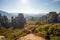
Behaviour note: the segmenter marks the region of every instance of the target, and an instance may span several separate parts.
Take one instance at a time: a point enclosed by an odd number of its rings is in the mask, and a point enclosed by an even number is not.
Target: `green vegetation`
[[[26,34],[27,33],[23,32],[23,28],[22,30],[18,29],[13,30],[13,28],[8,28],[10,29],[0,29],[0,35],[2,35],[6,37],[7,39],[8,40],[14,40],[26,35]]]
[[[1,35],[5,36],[8,40],[11,39],[9,40],[14,40],[19,38],[28,34],[27,32],[30,31],[30,33],[32,33],[39,36],[43,37],[49,40],[49,39],[52,40],[60,40],[60,23],[55,23],[53,24],[43,24],[39,26],[36,28],[30,26],[30,24],[27,24],[26,24],[24,29],[15,29],[11,28],[5,29],[0,29],[0,35]],[[27,31],[26,33],[25,30],[27,30]],[[35,25],[33,24],[31,24],[31,25]],[[27,27],[27,25],[28,25],[28,26]]]
[[[35,30],[35,34],[39,36],[41,36],[49,40],[49,39],[52,40],[59,40],[60,38],[60,23],[57,23],[53,24],[49,24],[41,25],[37,28]]]

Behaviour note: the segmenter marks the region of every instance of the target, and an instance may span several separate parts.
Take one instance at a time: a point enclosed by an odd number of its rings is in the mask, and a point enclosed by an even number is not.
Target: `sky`
[[[42,13],[47,13],[53,11],[60,12],[60,0],[0,0],[0,10],[12,13],[20,13],[18,12],[23,13],[35,13],[33,14]]]

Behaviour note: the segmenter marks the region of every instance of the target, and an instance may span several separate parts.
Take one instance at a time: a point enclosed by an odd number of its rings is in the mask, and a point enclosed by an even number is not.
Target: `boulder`
[[[45,38],[37,36],[33,34],[29,34],[25,36],[18,39],[19,40],[47,40]]]
[[[0,36],[0,40],[8,40],[4,37],[6,36]]]

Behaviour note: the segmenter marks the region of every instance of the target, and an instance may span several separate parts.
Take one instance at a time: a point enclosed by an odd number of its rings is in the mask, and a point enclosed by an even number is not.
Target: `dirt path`
[[[29,34],[25,36],[18,39],[19,40],[46,40],[44,38],[37,36],[33,34]]]

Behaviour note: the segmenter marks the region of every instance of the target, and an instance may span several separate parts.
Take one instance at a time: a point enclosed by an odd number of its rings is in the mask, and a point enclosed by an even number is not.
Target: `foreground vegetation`
[[[35,28],[36,27],[31,27],[30,25],[30,24],[29,24],[25,25],[25,28],[21,29],[13,29],[12,27],[7,29],[2,29],[4,28],[1,29],[0,27],[0,35],[6,36],[5,37],[9,40],[15,40],[30,33],[32,33],[39,36],[46,38],[48,40],[60,40],[60,23],[55,23],[51,24],[43,24]],[[32,25],[33,25],[35,24],[31,24]],[[27,25],[28,25],[28,26],[27,27]]]

